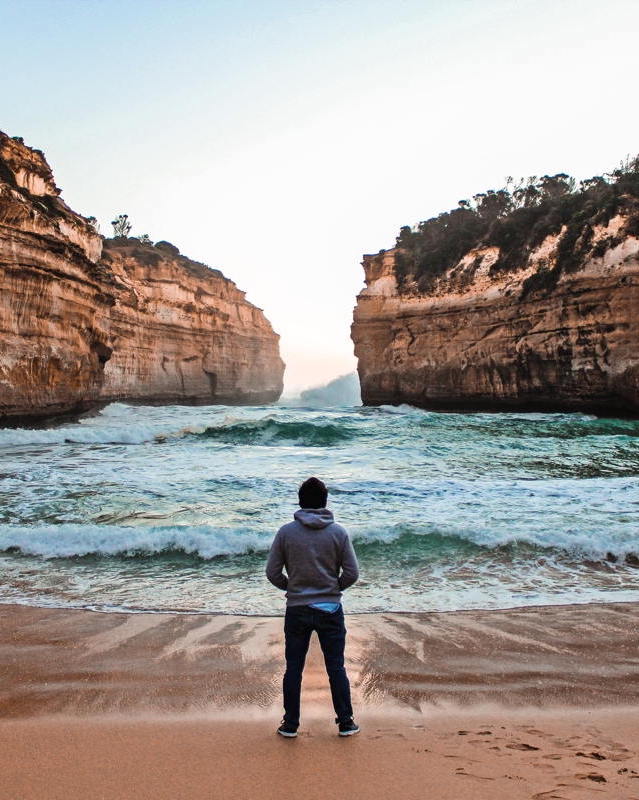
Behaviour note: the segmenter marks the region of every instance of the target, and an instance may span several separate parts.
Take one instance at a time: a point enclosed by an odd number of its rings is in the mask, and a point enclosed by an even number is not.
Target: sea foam
[[[16,551],[26,555],[35,555],[47,558],[85,557],[90,555],[132,557],[173,552],[195,555],[205,560],[224,555],[233,555],[268,549],[272,537],[247,529],[226,529],[203,525],[199,526],[122,526],[83,524],[59,524],[30,526],[0,525],[0,551]]]
[[[222,556],[231,556],[268,551],[275,531],[248,527],[226,528],[210,525],[150,526],[127,526],[65,523],[53,525],[0,525],[0,551],[51,558],[85,557],[89,555],[124,558],[174,553],[182,553],[206,560]],[[467,544],[487,551],[522,546],[543,551],[559,551],[578,559],[606,560],[612,557],[620,560],[639,553],[639,532],[602,533],[598,535],[592,531],[556,531],[552,538],[542,532],[519,534],[487,529],[462,529],[450,526],[396,524],[383,528],[365,528],[355,525],[350,530],[356,549],[364,551],[371,546],[404,546],[412,540],[428,546],[430,557],[436,561],[438,552],[449,554],[451,550]]]
[[[318,409],[275,407],[148,407],[113,404],[96,415],[49,429],[0,430],[0,563],[4,574],[0,595],[40,603],[264,613],[265,603],[277,613],[282,598],[267,585],[262,566],[277,527],[292,518],[299,483],[313,473],[328,482],[331,508],[352,536],[362,566],[362,580],[346,596],[351,610],[416,610],[625,599],[639,588],[635,556],[639,551],[639,421],[598,419],[577,414],[444,414],[409,407]]]
[[[40,445],[90,444],[107,444],[140,445],[147,443],[163,443],[189,436],[229,444],[309,446],[328,446],[347,441],[358,433],[352,426],[329,422],[309,422],[280,420],[269,415],[256,419],[238,419],[222,420],[220,424],[212,425],[201,424],[181,426],[177,420],[175,426],[169,426],[165,423],[156,425],[141,425],[132,420],[129,424],[98,426],[83,424],[47,429],[0,429],[0,448]]]

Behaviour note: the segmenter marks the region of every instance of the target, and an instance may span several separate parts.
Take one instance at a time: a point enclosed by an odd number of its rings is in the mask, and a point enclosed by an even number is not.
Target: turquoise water
[[[492,608],[557,603],[637,599],[639,579],[639,421],[611,420],[576,414],[443,414],[402,407],[317,409],[277,407],[148,407],[113,404],[95,416],[47,430],[0,429],[0,601],[89,608],[218,611],[240,613],[281,613],[284,597],[263,578],[264,557],[275,531],[295,511],[297,484],[313,473],[328,482],[332,511],[352,535],[362,569],[362,581],[346,595],[348,611]]]

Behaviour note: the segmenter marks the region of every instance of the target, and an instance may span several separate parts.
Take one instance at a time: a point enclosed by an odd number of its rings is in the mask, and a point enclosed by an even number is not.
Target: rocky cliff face
[[[170,244],[142,245],[135,240],[106,240],[102,261],[118,283],[115,301],[103,323],[114,350],[105,365],[101,397],[108,400],[129,399],[163,402],[181,401],[258,404],[278,400],[282,390],[283,363],[279,355],[278,337],[260,310],[245,300],[245,294],[219,272],[183,257]]]
[[[116,399],[150,402],[259,403],[275,401],[281,393],[284,366],[279,355],[278,338],[260,309],[247,302],[243,293],[221,273],[183,257],[171,244],[145,245],[135,240],[102,240],[88,220],[72,211],[62,200],[43,154],[0,132],[0,424],[20,420],[31,420],[85,410],[99,403]]]
[[[398,286],[395,250],[363,258],[366,286],[357,299],[352,330],[364,404],[407,403],[423,407],[450,409],[533,409],[639,413],[639,240],[623,213],[590,230],[588,248],[574,265],[557,279],[553,269],[562,232],[548,236],[529,254],[523,269],[495,273],[491,268],[500,257],[499,247],[480,247],[468,251],[454,266],[437,277],[426,291],[410,281]],[[545,289],[539,275],[553,275],[553,286]],[[530,289],[525,280],[535,275],[535,286]]]

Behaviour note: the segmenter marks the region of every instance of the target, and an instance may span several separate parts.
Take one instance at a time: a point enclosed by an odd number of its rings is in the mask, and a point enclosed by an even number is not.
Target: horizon
[[[469,2],[320,2],[298,6],[289,0],[176,4],[146,0],[131,8],[121,2],[6,3],[4,61],[21,69],[4,69],[2,129],[45,154],[69,207],[99,220],[102,235],[110,235],[110,219],[127,212],[135,234],[173,242],[186,256],[222,270],[266,315],[281,338],[281,355],[287,364],[284,395],[324,384],[356,369],[349,332],[356,295],[363,286],[362,255],[391,247],[400,228],[454,207],[459,199],[503,185],[505,177],[567,173],[578,179],[608,171],[637,150],[639,112],[631,101],[636,63],[633,19],[639,22],[639,8],[628,0],[615,0],[604,7],[590,0]]]

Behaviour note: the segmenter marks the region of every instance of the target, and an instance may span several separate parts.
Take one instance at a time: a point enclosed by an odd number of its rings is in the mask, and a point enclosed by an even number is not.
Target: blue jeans
[[[330,613],[306,606],[293,606],[286,609],[284,628],[285,634],[285,647],[286,669],[283,681],[284,709],[284,720],[292,725],[299,726],[302,675],[312,632],[317,631],[328,676],[334,709],[339,722],[350,720],[353,715],[351,703],[349,682],[344,666],[344,654],[346,631],[342,606],[336,612]]]

